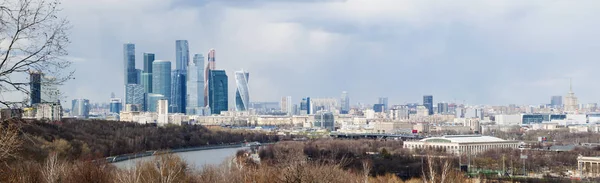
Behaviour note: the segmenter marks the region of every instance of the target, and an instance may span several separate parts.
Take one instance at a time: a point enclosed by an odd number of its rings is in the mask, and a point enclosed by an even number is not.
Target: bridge
[[[416,135],[408,134],[392,134],[372,133],[330,133],[329,136],[335,138],[341,138],[358,139],[362,139],[360,138],[367,139],[395,139],[408,140],[420,139],[424,138]]]

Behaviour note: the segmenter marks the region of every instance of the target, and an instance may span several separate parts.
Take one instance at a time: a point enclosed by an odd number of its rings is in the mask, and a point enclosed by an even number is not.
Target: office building
[[[431,95],[427,95],[423,96],[423,106],[424,106],[428,109],[428,113],[429,115],[433,115],[434,111],[433,110],[433,96]]]
[[[30,75],[30,105],[41,103],[41,81],[42,75],[40,71],[33,71],[29,73]]]
[[[236,71],[235,74],[236,88],[235,103],[236,107],[236,111],[245,111],[248,109],[249,99],[249,90],[248,85],[249,73],[242,70],[240,71]]]
[[[376,112],[384,112],[385,110],[385,105],[383,104],[374,104],[373,107],[373,111]]]
[[[563,103],[562,100],[563,97],[561,96],[552,96],[551,99],[550,106],[554,108],[562,108]]]
[[[388,107],[388,98],[386,97],[379,97],[378,99],[378,103],[376,104],[383,104],[384,108],[382,109],[385,111],[387,111]]]
[[[350,110],[350,99],[347,92],[345,91],[343,91],[341,95],[340,102],[341,107],[340,108],[340,114],[348,114],[348,113]]]
[[[146,101],[147,107],[147,111],[150,112],[157,112],[157,107],[159,99],[160,100],[166,100],[165,96],[161,94],[148,93],[150,94],[147,94],[147,103]]]
[[[72,104],[71,113],[74,117],[82,119],[86,119],[89,117],[89,113],[90,107],[89,100],[85,99],[74,99],[73,101],[72,99]]]
[[[333,113],[325,111],[320,111],[316,113],[314,117],[313,127],[318,128],[326,129],[330,131],[334,131],[335,130],[334,127],[335,122]]]
[[[137,76],[137,72],[135,66],[135,45],[131,43],[128,43],[123,45],[124,65],[124,73],[125,77],[124,78],[125,84],[138,84]]]
[[[55,77],[49,76],[44,76],[42,73],[41,82],[41,102],[44,103],[60,103],[61,92],[59,91],[57,82]]]
[[[170,99],[171,95],[171,62],[169,61],[159,60],[155,60],[152,65],[152,93],[156,94],[160,94],[164,96],[166,100],[167,99]]]
[[[208,86],[208,90],[209,98],[208,96],[209,106],[212,114],[219,114],[223,111],[228,111],[228,78],[224,70],[210,70],[210,74],[208,75],[208,79],[209,83]]]
[[[291,96],[281,97],[280,107],[282,112],[288,115],[294,115],[292,106],[293,108],[292,98]]]
[[[188,64],[187,81],[187,91],[186,114],[191,115],[204,115],[202,111],[203,111],[205,107],[204,98],[204,58],[202,54],[195,54],[193,60]]]
[[[180,70],[176,70],[172,71],[172,77],[171,96],[169,101],[170,105],[169,108],[169,112],[174,113],[185,113],[186,91],[186,74],[184,71]]]
[[[176,70],[179,70],[185,72],[188,70],[187,65],[188,67],[189,59],[189,52],[188,41],[186,40],[176,40]]]
[[[119,114],[122,108],[122,104],[121,99],[117,98],[111,98],[110,102],[110,106],[109,111],[110,113],[114,113]]]
[[[140,84],[127,84],[126,87],[126,95],[125,104],[129,104],[134,105],[139,109],[144,109],[145,100],[145,96],[144,87]]]
[[[205,81],[204,92],[204,98],[205,106],[208,106],[210,101],[208,96],[209,94],[209,79],[210,71],[216,69],[215,57],[215,53],[216,54],[214,49],[210,49],[208,53],[208,56],[206,68],[204,71],[205,73],[204,77]]]
[[[157,120],[157,124],[162,126],[168,124],[169,122],[168,108],[169,108],[168,100],[164,99],[162,99],[157,101],[156,109],[158,118]]]
[[[441,102],[443,103],[439,103],[438,102],[437,107],[438,114],[448,114],[449,110],[449,104],[447,103]]]
[[[152,93],[152,65],[155,59],[155,54],[151,53],[144,53],[144,67],[143,71],[141,75],[141,84],[143,85],[145,93]]]

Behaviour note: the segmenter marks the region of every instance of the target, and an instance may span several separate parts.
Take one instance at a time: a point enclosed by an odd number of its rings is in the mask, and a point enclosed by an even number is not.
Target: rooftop
[[[496,137],[494,137],[490,136],[472,135],[447,135],[440,137],[436,137],[426,138],[419,141],[426,142],[434,142],[453,143],[469,143],[490,142],[502,142],[507,141]]]

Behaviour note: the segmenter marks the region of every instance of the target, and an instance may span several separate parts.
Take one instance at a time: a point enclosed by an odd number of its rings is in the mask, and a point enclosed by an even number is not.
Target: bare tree
[[[17,124],[12,123],[4,124],[0,123],[0,162],[2,162],[6,159],[8,158],[15,157],[16,156],[16,152],[19,148],[22,142],[20,139],[18,135],[19,131],[19,126],[18,128]]]
[[[67,32],[70,28],[67,20],[58,16],[61,9],[59,8],[60,0],[0,0],[0,93],[17,92],[28,94],[31,92],[29,87],[30,83],[25,79],[30,72],[40,72],[49,77],[54,78],[44,85],[59,85],[72,78],[74,71],[65,71],[73,63],[63,58],[67,55],[66,46],[70,42],[67,36]],[[11,106],[23,103],[15,101],[0,101],[0,105]]]
[[[61,161],[58,159],[58,155],[55,153],[51,153],[48,157],[41,171],[45,182],[48,183],[54,183],[61,182],[61,179],[63,176],[65,168],[65,164]]]

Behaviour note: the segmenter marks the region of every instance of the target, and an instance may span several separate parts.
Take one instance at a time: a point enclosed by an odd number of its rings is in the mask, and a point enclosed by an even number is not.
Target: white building
[[[162,125],[168,124],[169,120],[168,109],[168,100],[158,100],[157,110],[158,116],[157,123],[159,126]]]
[[[495,121],[497,125],[503,126],[507,126],[520,125],[522,122],[522,115],[520,114],[513,114],[511,115],[496,115],[495,117]]]
[[[404,142],[404,148],[412,149],[423,148],[440,148],[445,150],[449,153],[460,154],[474,154],[478,153],[483,152],[490,149],[507,148],[517,148],[520,142],[514,141],[509,141],[505,140],[495,137],[490,136],[472,135],[447,135],[440,137],[434,137],[423,139],[419,141],[410,141]]]

